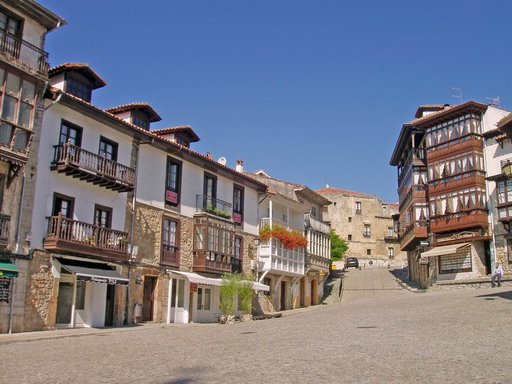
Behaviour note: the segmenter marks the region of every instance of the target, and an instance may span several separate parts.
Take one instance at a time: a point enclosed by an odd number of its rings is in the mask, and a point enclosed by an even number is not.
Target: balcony
[[[178,248],[175,246],[168,244],[163,243],[165,244],[162,244],[161,257],[161,264],[167,266],[179,268],[180,264],[180,260]]]
[[[12,62],[22,70],[46,77],[48,74],[48,53],[22,39],[4,31],[0,31],[0,54],[5,57],[4,60]]]
[[[54,146],[54,159],[51,166],[51,169],[74,177],[99,186],[119,192],[128,192],[134,190],[135,176],[135,170],[131,168],[110,160],[68,143]]]
[[[193,250],[194,254],[193,261],[193,271],[215,273],[220,274],[232,271],[232,261],[235,255],[235,225],[233,222],[216,218],[204,212],[194,214],[194,227]]]
[[[411,223],[404,227],[399,238],[400,240],[400,247],[402,251],[408,251],[413,250],[418,242],[427,238],[428,237],[427,224],[427,220],[418,220]]]
[[[10,216],[2,214],[0,214],[0,246],[4,246],[8,244],[9,234],[10,220]]]
[[[488,223],[489,218],[486,210],[478,209],[469,211],[461,212],[440,216],[430,218],[430,228],[433,233],[438,233],[461,230],[475,227],[488,228],[489,222]]]
[[[431,149],[427,150],[427,158],[429,164],[444,158],[453,157],[458,154],[465,153],[470,151],[481,152],[483,151],[483,138],[475,134],[471,134],[450,142],[436,146]]]
[[[423,185],[414,185],[405,193],[401,193],[399,197],[399,210],[401,211],[405,210],[404,208],[412,202],[424,203],[427,202],[426,191],[427,187]]]
[[[213,215],[226,219],[232,219],[232,204],[222,200],[213,197],[208,195],[196,195],[196,212],[206,212]]]
[[[309,213],[304,215],[305,222],[308,228],[310,228],[317,232],[319,232],[323,233],[327,235],[330,235],[330,225],[326,224],[326,223],[315,218],[310,214]]]
[[[457,175],[451,176],[447,176],[446,178],[433,182],[429,182],[428,187],[429,193],[430,195],[435,194],[435,195],[463,189],[476,186],[480,186],[484,188],[486,184],[485,177],[485,173],[486,172],[482,171],[475,170],[464,173]]]
[[[330,266],[331,262],[331,260],[325,257],[317,255],[309,254],[307,254],[305,258],[305,269],[308,270],[328,270]]]
[[[126,232],[100,227],[92,224],[74,220],[61,216],[54,216],[49,218],[48,228],[48,232],[43,245],[46,250],[63,253],[68,253],[89,256],[94,256],[103,259],[114,260],[118,261],[127,260],[128,237],[128,233]]]
[[[200,254],[194,254],[193,261],[193,271],[196,272],[214,273],[219,274],[228,273],[232,272],[231,256],[224,255],[212,253],[207,253],[207,255],[198,253]]]
[[[268,271],[274,273],[297,277],[304,275],[305,265],[305,252],[303,248],[297,248],[293,250],[288,250],[277,240],[274,239],[270,241],[259,244],[259,260],[260,271]]]

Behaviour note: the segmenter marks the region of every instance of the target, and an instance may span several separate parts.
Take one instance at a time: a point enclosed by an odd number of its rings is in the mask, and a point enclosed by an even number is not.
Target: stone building
[[[315,191],[331,201],[323,215],[338,235],[347,242],[349,246],[346,256],[354,256],[359,258],[361,264],[371,263],[377,265],[391,265],[402,266],[405,256],[400,249],[397,235],[394,231],[392,216],[398,212],[398,207],[396,203],[387,203],[373,195],[336,188],[327,187]]]
[[[44,46],[46,34],[64,24],[64,20],[34,1],[2,0],[0,4],[0,99],[1,106],[0,125],[0,313],[0,333],[24,331],[24,319],[30,311],[30,303],[25,303],[25,293],[31,289],[27,284],[30,260],[33,254],[29,249],[31,237],[30,231],[31,211],[34,199],[34,185],[37,163],[38,144],[43,113],[43,96],[48,80],[48,53],[44,51]]]

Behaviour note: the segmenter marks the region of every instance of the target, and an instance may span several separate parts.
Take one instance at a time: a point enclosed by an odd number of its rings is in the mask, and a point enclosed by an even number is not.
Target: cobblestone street
[[[302,383],[512,383],[512,368],[510,358],[512,331],[509,325],[512,314],[512,295],[507,287],[472,289],[462,291],[415,293],[399,288],[390,272],[384,269],[351,270],[345,273],[343,298],[340,304],[322,305],[295,313],[288,312],[281,318],[228,325],[207,324],[169,325],[150,324],[131,328],[51,332],[19,335],[1,335],[2,383]]]

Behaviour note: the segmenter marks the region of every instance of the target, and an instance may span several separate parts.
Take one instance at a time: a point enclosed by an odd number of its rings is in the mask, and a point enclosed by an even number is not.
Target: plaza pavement
[[[512,330],[510,326],[512,311],[512,295],[506,287],[460,290],[462,291],[414,293],[400,288],[391,273],[385,269],[351,270],[345,273],[341,303],[324,305],[285,313],[282,318],[227,325],[209,324],[148,324],[136,327],[93,330],[64,330],[0,336],[1,375],[0,382],[11,383],[299,383],[512,383]]]

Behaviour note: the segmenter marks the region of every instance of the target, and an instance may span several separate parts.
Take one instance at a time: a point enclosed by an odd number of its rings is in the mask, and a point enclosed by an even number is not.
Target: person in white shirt
[[[503,269],[500,263],[498,262],[496,262],[492,275],[491,280],[491,286],[494,287],[496,286],[496,280],[499,288],[501,285],[501,280],[503,276]]]

